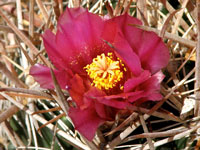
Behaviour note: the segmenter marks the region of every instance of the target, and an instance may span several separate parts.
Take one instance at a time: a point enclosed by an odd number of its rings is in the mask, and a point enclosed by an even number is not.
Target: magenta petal
[[[54,84],[51,76],[50,69],[47,67],[40,64],[35,64],[37,65],[32,66],[30,70],[30,76],[31,74],[38,83],[39,83],[42,88],[52,89],[54,88]],[[66,72],[67,71],[62,71],[54,70],[55,75],[57,80],[58,80],[58,82],[62,89],[64,89],[67,87],[65,86],[69,84],[69,77]]]
[[[43,38],[45,47],[48,54],[51,60],[55,66],[59,69],[64,69],[69,68],[75,73],[79,73],[83,74],[84,72],[83,67],[90,63],[95,56],[96,58],[97,51],[101,51],[102,44],[102,40],[99,38],[103,30],[104,21],[97,15],[95,15],[82,8],[66,8],[66,10],[60,18],[58,22],[58,30],[55,36],[50,30],[45,31]]]
[[[101,119],[93,108],[89,108],[82,110],[74,108],[70,108],[69,113],[69,115],[73,122],[75,126],[75,130],[76,129],[85,137],[89,140],[92,141],[92,140],[95,135],[95,133],[97,129],[104,121],[105,120]]]
[[[86,99],[90,101],[93,99],[96,99],[97,97],[101,97],[106,95],[104,91],[100,90],[95,87],[91,87],[91,89],[85,93],[84,97],[88,98]]]
[[[124,99],[126,94],[116,96],[114,95],[113,97],[109,96],[106,96],[104,92],[96,88],[92,88],[89,92],[84,95],[86,97],[85,102],[86,103],[87,103],[91,102],[93,99],[94,103],[96,101],[102,104],[116,108],[121,109],[125,109],[128,105],[129,104],[125,101],[120,101],[114,98],[121,98],[123,97]],[[86,102],[86,100],[89,101],[89,102]],[[114,99],[111,99],[112,98]]]
[[[137,90],[143,90],[146,92],[143,94],[144,98],[145,96],[147,100],[157,101],[162,99],[162,95],[160,93],[160,84],[164,77],[164,76],[161,71],[159,72],[158,72],[155,74],[150,78],[143,83],[139,86],[138,86]]]
[[[132,78],[125,82],[124,87],[124,92],[130,92],[131,91],[139,85],[147,80],[151,77],[151,73],[149,71],[145,70],[139,75],[141,76],[136,77],[132,77]]]
[[[132,103],[138,100],[145,99],[149,101],[149,100],[154,101],[160,101],[163,97],[157,90],[153,90],[151,91],[145,91],[147,92],[143,91],[140,91],[140,93],[137,93],[133,96],[128,98],[128,101]]]
[[[153,101],[160,101],[163,97],[160,93],[156,92],[157,93],[152,93],[149,95],[148,95],[147,99]]]
[[[107,100],[116,99],[128,99],[126,98],[131,97],[142,93],[142,91],[137,91],[135,92],[121,93],[122,94],[113,95],[105,96],[103,97]]]
[[[73,75],[75,76],[70,80],[70,85],[68,90],[70,94],[70,95],[74,101],[75,101],[77,106],[80,107],[82,104],[83,106],[83,98],[85,91],[86,90],[84,85],[83,80],[78,74]]]
[[[98,103],[101,103],[105,105],[120,109],[124,109],[128,107],[126,106],[129,106],[129,103],[125,101],[121,101],[113,99],[111,99],[109,100],[103,97],[100,97],[96,99],[100,102]]]
[[[58,24],[58,28],[59,34],[63,34],[64,35],[62,36],[66,38],[66,42],[69,42],[74,48],[78,48],[77,50],[77,52],[79,48],[83,48],[83,46],[90,44],[94,44],[96,41],[97,40],[101,41],[100,40],[99,38],[102,32],[104,21],[99,16],[88,12],[88,11],[81,8],[80,8],[82,12],[78,16],[77,14],[72,12],[75,9],[72,9],[66,8],[66,10],[64,14],[59,20]]]
[[[140,60],[141,58],[142,65],[144,69],[152,70],[150,71],[153,73],[154,73],[158,71],[164,67],[167,66],[169,59],[170,58],[168,49],[163,42],[161,38],[156,35],[156,34],[152,32],[142,31],[144,32],[143,35],[140,40],[142,41],[140,47],[139,51],[138,49]]]
[[[164,78],[164,76],[162,72],[160,71],[155,74],[149,79],[145,81],[142,85],[138,87],[138,91],[139,89],[147,91],[150,90],[156,90],[160,91],[160,84]]]
[[[102,42],[103,41],[99,38],[103,30],[104,21],[97,15],[90,13],[86,10],[82,10],[77,9],[78,12],[81,11],[81,13],[73,13],[74,9],[71,9],[67,8],[64,14],[61,18],[58,23],[58,30],[56,36],[56,43],[60,52],[63,56],[64,57],[70,62],[71,68],[77,72],[80,72],[84,66],[92,61],[93,57],[96,57],[95,52],[98,47]]]
[[[146,70],[150,70],[152,74],[153,73],[157,72],[168,64],[169,56],[169,52],[167,48],[160,37],[153,32],[150,32],[142,30],[136,27],[131,26],[132,23],[132,25],[137,24],[141,25],[141,23],[138,19],[131,17],[127,14],[120,16],[113,19],[116,23],[118,23],[123,32],[124,35],[127,40],[130,44],[133,50],[139,55],[141,61],[142,67]]]
[[[66,7],[66,9],[62,15],[60,16],[59,21],[60,24],[66,24],[64,23],[69,22],[81,14],[86,11],[85,9],[81,7],[75,8],[70,8]]]
[[[72,46],[67,40],[62,37],[59,37],[61,43],[59,43],[55,40],[58,38],[58,35],[57,35],[55,36],[50,30],[46,30],[42,37],[43,37],[44,45],[46,49],[48,55],[50,59],[57,69],[62,70],[66,69],[70,69],[74,71],[75,72],[81,72],[83,69],[81,65],[77,65],[79,64],[77,60],[74,57],[73,60],[70,60],[70,53],[69,55],[65,54],[69,51],[67,50],[72,50],[71,46]],[[58,32],[56,33],[58,34]],[[67,46],[66,44],[67,42]]]
[[[103,34],[102,35],[102,40],[104,40],[108,42],[114,46],[114,50],[119,58],[125,63],[132,72],[136,76],[140,74],[142,70],[141,65],[139,58],[136,54],[132,49],[129,44],[125,38],[118,25],[114,21],[110,20],[108,20],[105,25]]]
[[[103,123],[106,120],[110,120],[110,118],[107,114],[105,106],[97,101],[96,97],[98,97],[104,95],[105,95],[105,93],[95,88],[91,88],[88,92],[86,92],[82,98],[80,95],[80,99],[83,99],[82,104],[79,108],[70,108],[69,115],[71,119],[72,119],[76,129],[84,136],[89,140],[92,140],[99,125]],[[77,79],[81,81],[77,75],[73,80]],[[77,90],[81,89],[80,86],[79,84]]]
[[[158,101],[160,100],[164,97],[157,91],[151,90],[153,91],[146,91],[148,92],[142,91],[139,92],[141,93],[138,93],[133,96],[128,98],[128,101],[132,103],[138,100],[141,100],[143,98],[147,99],[145,100]]]
[[[128,101],[131,102],[131,103],[136,101],[140,99],[141,98],[146,97],[146,93],[143,91],[137,91],[135,95],[128,98]]]
[[[84,94],[84,100],[85,106],[91,107],[89,106],[94,104],[95,108],[95,109],[97,113],[100,117],[105,119],[109,119],[109,117],[107,115],[105,105],[102,105],[104,104],[98,102],[97,99],[97,97],[101,97],[105,95],[105,93],[104,92],[99,90],[96,88],[91,88],[89,91]]]
[[[143,97],[145,97],[144,93],[146,92],[143,91],[136,91],[134,92],[124,93],[116,95],[104,96],[104,98],[108,101],[112,100],[113,99],[121,99],[119,98],[124,99],[124,101],[127,100],[130,102],[136,101],[137,100]],[[127,107],[126,103],[125,101],[125,106],[122,107]],[[120,107],[115,107],[118,108]]]
[[[57,49],[57,46],[55,40],[55,36],[49,29],[47,30],[46,30],[42,37],[43,37],[44,45],[48,55],[53,64],[57,67],[55,68],[62,70],[66,68],[67,66],[67,64],[65,60],[62,56],[62,53],[59,53],[59,49]]]
[[[161,73],[163,72],[158,72],[152,76],[149,76],[149,72],[146,72],[145,74],[145,70],[139,77],[130,79],[125,83],[124,87],[125,91],[137,90],[137,92],[142,92],[128,98],[129,103],[130,102],[132,102],[142,99],[140,98],[145,98],[147,100],[157,101],[162,99],[162,95],[159,93],[160,89],[160,84],[164,77],[165,76]]]
[[[105,105],[101,103],[97,102],[95,102],[95,109],[98,115],[102,118],[107,120],[111,118],[107,115]]]

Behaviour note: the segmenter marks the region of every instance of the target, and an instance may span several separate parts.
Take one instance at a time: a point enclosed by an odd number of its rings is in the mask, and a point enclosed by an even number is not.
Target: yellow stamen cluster
[[[100,55],[99,55],[95,58],[94,58],[92,63],[83,68],[87,70],[86,71],[91,79],[93,80],[92,85],[100,89],[104,89],[107,90],[111,89],[116,86],[118,82],[122,79],[124,74],[120,67],[120,66],[124,66],[124,65],[120,59],[114,60],[113,59],[112,53],[108,53],[106,57],[104,53]],[[124,71],[126,71],[126,69],[127,68],[123,67]],[[122,88],[124,87],[119,87]]]

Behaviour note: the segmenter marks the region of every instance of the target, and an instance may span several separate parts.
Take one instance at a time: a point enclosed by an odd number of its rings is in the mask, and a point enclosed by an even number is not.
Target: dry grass
[[[17,149],[58,149],[74,148],[88,150],[96,150],[103,146],[107,149],[119,148],[126,149],[154,149],[169,142],[185,138],[185,149],[198,149],[200,145],[199,135],[200,119],[200,90],[200,19],[200,2],[193,0],[174,0],[173,4],[166,0],[125,0],[121,0],[117,1],[111,0],[41,0],[2,0],[0,3],[0,105],[0,143],[9,150],[13,145]],[[56,87],[54,91],[39,88],[39,86],[28,73],[31,66],[39,62],[51,67],[51,64],[46,56],[42,40],[40,36],[46,28],[50,28],[55,31],[58,17],[63,12],[65,7],[76,7],[82,6],[89,9],[90,12],[101,15],[117,16],[128,12],[130,15],[135,16],[143,21],[144,25],[136,27],[149,31],[153,31],[163,38],[170,51],[171,57],[169,64],[163,71],[166,77],[162,84],[161,92],[165,96],[160,102],[154,103],[153,107],[143,108],[139,108],[133,107],[133,114],[126,118],[120,118],[114,122],[108,122],[106,132],[101,127],[93,142],[88,141],[73,131],[69,118],[62,113],[67,111],[67,107],[65,100],[68,95],[61,90],[55,79],[54,80]]]

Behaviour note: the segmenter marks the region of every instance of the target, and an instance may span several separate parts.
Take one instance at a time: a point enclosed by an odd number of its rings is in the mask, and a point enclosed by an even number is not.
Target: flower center
[[[108,53],[106,57],[104,53],[100,55],[99,55],[95,58],[94,58],[92,63],[83,68],[85,69],[89,76],[93,81],[91,85],[96,87],[100,89],[104,89],[107,90],[111,89],[116,86],[123,77],[124,75],[124,71],[126,71],[126,68],[125,68],[123,63],[122,62],[118,57],[117,60],[113,60],[113,55],[112,53]],[[119,88],[122,90],[123,89],[123,85]]]

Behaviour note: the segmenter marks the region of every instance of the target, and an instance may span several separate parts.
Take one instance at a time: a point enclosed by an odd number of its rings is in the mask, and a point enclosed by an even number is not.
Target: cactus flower
[[[142,30],[131,25],[131,24],[142,25],[141,21],[126,14],[109,19],[105,19],[97,15],[93,14],[82,8],[66,8],[65,12],[61,16],[58,21],[56,34],[52,33],[49,29],[44,32],[43,37],[44,45],[50,60],[55,67],[54,71],[61,88],[68,91],[72,99],[75,103],[77,107],[71,107],[69,111],[69,115],[78,131],[89,140],[92,140],[98,127],[106,121],[113,120],[116,114],[119,110],[127,109],[136,102],[141,103],[148,101],[158,101],[162,99],[160,92],[160,84],[164,77],[161,71],[168,63],[169,57],[169,53],[167,48],[160,37],[158,37],[155,33]],[[49,68],[40,64],[36,64],[30,69],[30,73],[40,85],[43,88],[53,89],[54,87]]]

